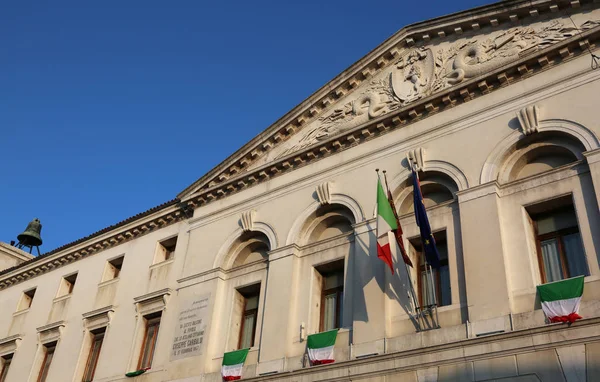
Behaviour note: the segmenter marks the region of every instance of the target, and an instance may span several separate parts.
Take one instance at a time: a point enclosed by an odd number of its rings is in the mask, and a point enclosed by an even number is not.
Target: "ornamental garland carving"
[[[540,27],[516,27],[497,33],[492,37],[461,40],[448,47],[435,49],[424,47],[407,49],[390,68],[370,81],[366,88],[351,96],[351,100],[341,104],[309,126],[302,134],[301,138],[292,142],[290,147],[276,153],[274,159],[279,158],[312,145],[331,136],[344,132],[370,120],[394,111],[416,101],[475,77],[482,75],[515,61],[522,57],[574,36],[579,33],[578,29],[570,23],[566,25],[561,21],[555,21]],[[585,21],[579,28],[580,32],[600,25],[600,21]]]

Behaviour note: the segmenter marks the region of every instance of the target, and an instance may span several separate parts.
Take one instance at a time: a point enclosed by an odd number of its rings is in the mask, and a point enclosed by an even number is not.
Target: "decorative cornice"
[[[63,320],[61,320],[36,328],[37,332],[40,333],[66,326],[65,325],[65,321]]]
[[[7,288],[11,286],[61,267],[70,263],[119,245],[161,228],[165,227],[182,220],[186,219],[185,210],[178,206],[169,206],[165,209],[156,213],[145,220],[135,220],[121,229],[107,232],[103,235],[99,235],[95,240],[84,241],[78,245],[74,245],[64,251],[53,252],[46,254],[6,271],[6,274],[0,274],[0,290]]]
[[[231,191],[252,185],[286,170],[330,153],[331,147],[321,147],[324,151],[319,154],[311,150],[305,151],[303,156],[296,155],[281,166],[269,165],[242,180],[238,178],[247,168],[310,122],[323,116],[324,112],[329,111],[331,105],[392,64],[400,57],[404,49],[447,39],[455,36],[489,27],[497,29],[519,23],[536,21],[540,16],[568,10],[593,2],[591,0],[574,2],[567,0],[550,1],[546,0],[509,0],[410,25],[400,30],[381,44],[369,54],[344,71],[279,120],[208,173],[181,192],[178,197],[182,199],[192,199],[194,208],[204,202],[193,200],[189,194],[204,194],[204,200],[209,201],[225,196],[227,189]],[[479,79],[474,87],[477,93],[486,92],[493,86],[504,85],[515,80],[511,77],[512,73],[499,73],[493,81]],[[427,113],[436,112],[437,102],[421,102],[421,106],[411,105],[407,114],[411,120],[420,117],[423,106]],[[453,94],[443,101],[444,105],[454,104],[456,98],[470,99],[473,92],[463,87],[450,89]],[[532,63],[527,65],[517,65],[519,77],[532,74]],[[534,64],[541,66],[553,66],[551,57],[536,55],[540,60]],[[346,136],[352,143],[363,139],[360,134]],[[571,56],[571,51],[567,48],[560,51],[563,58]],[[373,132],[369,129],[364,132],[369,138]],[[332,151],[339,151],[342,147],[334,147]],[[394,124],[404,122],[400,120]]]
[[[155,299],[164,299],[166,295],[167,296],[171,294],[172,290],[169,288],[166,288],[156,291],[140,296],[134,298],[134,303],[139,304],[144,304],[151,301]]]
[[[587,53],[600,38],[600,28],[591,29],[493,71],[412,103],[407,106],[338,135],[250,171],[243,171],[275,146],[292,135],[304,124],[319,117],[329,106],[368,79],[389,66],[399,57],[402,49],[478,29],[488,26],[496,27],[572,8],[573,1],[513,0],[490,5],[412,25],[402,29],[291,111],[269,128],[181,193],[180,197],[186,196],[183,202],[176,199],[158,207],[12,268],[0,272],[0,290],[4,289],[85,257],[116,246],[189,217],[192,208],[197,208],[245,189],[380,136],[531,76],[537,73]],[[589,1],[576,2],[578,6],[588,4]],[[188,194],[197,187],[202,187],[192,195]]]
[[[184,201],[196,208],[243,190],[306,165],[411,124],[509,85],[525,79],[559,64],[588,53],[588,47],[593,48],[593,44],[600,39],[600,28],[594,28],[522,58],[508,65],[489,72],[484,75],[464,82],[440,92],[414,102],[399,110],[376,119],[299,151],[242,174],[231,177],[219,184],[213,183],[199,193],[195,194]]]
[[[62,334],[63,330],[65,326],[65,321],[61,320],[62,321],[57,321],[37,328],[38,338],[40,343],[44,344],[57,341],[59,340]]]
[[[114,312],[114,306],[112,305],[108,305],[108,306],[101,308],[88,312],[82,314],[83,319],[91,319],[95,317],[105,315],[109,313],[110,312]]]
[[[107,327],[110,323],[114,312],[114,307],[111,305],[89,312],[82,314],[84,322],[85,329],[89,331]]]
[[[0,339],[0,346],[9,343],[17,341],[22,339],[22,335],[20,334],[16,334],[14,335]]]
[[[9,337],[7,337],[0,339],[0,355],[3,355],[2,356],[7,354],[14,353],[17,349],[19,345],[22,340],[22,336],[21,334],[17,334]]]

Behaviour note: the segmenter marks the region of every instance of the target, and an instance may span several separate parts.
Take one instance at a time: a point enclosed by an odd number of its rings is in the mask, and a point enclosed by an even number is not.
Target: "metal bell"
[[[42,244],[41,232],[42,226],[39,219],[35,218],[28,224],[26,230],[22,233],[17,236],[20,245],[27,247],[36,247]]]

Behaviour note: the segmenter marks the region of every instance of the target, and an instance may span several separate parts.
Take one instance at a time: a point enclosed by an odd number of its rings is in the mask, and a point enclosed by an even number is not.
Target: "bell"
[[[41,232],[42,226],[39,219],[35,218],[28,224],[26,230],[22,233],[17,236],[19,242],[22,246],[29,247],[36,247],[42,244]]]

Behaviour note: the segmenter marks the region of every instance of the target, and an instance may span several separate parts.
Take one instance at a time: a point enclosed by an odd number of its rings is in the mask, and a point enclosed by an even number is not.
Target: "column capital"
[[[583,154],[586,158],[588,164],[593,164],[599,162],[600,162],[600,147],[596,149],[591,150],[584,152],[583,153]]]
[[[273,250],[268,253],[269,261],[271,262],[285,257],[292,256],[292,255],[298,257],[300,251],[300,247],[295,244],[290,244]]]
[[[353,225],[355,235],[360,235],[366,233],[367,233],[376,229],[376,218],[370,218],[372,219],[367,219],[361,222],[357,223]]]
[[[501,196],[500,187],[497,181],[492,181],[457,192],[456,194],[458,197],[459,203],[462,203],[489,195],[494,194],[499,197]]]

